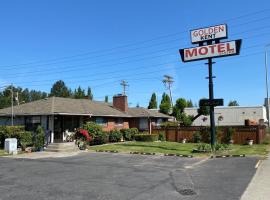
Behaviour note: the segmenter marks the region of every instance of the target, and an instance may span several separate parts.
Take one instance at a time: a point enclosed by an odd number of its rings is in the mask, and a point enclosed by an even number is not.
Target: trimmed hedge
[[[20,137],[22,132],[24,132],[24,126],[0,126],[0,147],[3,148],[4,146],[4,142],[6,138],[17,138],[19,144]]]
[[[150,134],[152,135],[148,134],[136,134],[134,137],[136,141],[140,141],[149,142],[157,141],[159,136],[156,134]]]
[[[109,142],[120,142],[122,137],[122,133],[118,130],[111,130],[109,134]]]

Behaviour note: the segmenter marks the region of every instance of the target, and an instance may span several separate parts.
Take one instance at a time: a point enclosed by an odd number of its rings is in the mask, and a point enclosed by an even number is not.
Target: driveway
[[[0,158],[0,200],[6,200],[10,199],[15,200],[45,199],[50,200],[63,199],[64,200],[84,199],[107,200],[158,200],[201,199],[199,200],[239,199],[253,176],[255,172],[255,166],[258,159],[254,157],[246,158],[224,158],[208,159],[137,155],[102,153],[82,153],[75,156],[63,158],[30,159],[20,158]]]

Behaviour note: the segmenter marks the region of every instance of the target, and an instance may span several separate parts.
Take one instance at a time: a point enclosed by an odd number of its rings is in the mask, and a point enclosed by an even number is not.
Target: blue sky
[[[121,93],[120,80],[124,79],[129,82],[128,93],[130,106],[136,106],[137,102],[141,106],[147,106],[152,92],[157,92],[159,102],[162,94],[166,90],[161,80],[164,74],[168,74],[174,77],[173,92],[174,100],[181,97],[197,102],[200,98],[208,96],[207,66],[201,61],[189,63],[182,63],[178,52],[179,48],[192,47],[189,36],[189,30],[196,28],[223,23],[228,23],[229,40],[243,39],[242,48],[239,56],[215,59],[216,63],[213,69],[214,75],[218,78],[214,80],[214,93],[216,98],[224,98],[226,105],[229,100],[235,99],[242,105],[262,105],[265,95],[264,46],[270,42],[270,2],[261,0],[256,1],[246,0],[237,1],[229,0],[223,3],[209,0],[200,1],[160,0],[116,0],[112,1],[100,0],[44,0],[6,1],[2,0],[0,4],[0,56],[0,81],[1,85],[12,83],[18,86],[49,92],[52,84],[57,80],[62,79],[67,85],[73,89],[79,85],[84,88],[91,86],[96,100],[103,100],[106,94],[111,98],[114,94]]]

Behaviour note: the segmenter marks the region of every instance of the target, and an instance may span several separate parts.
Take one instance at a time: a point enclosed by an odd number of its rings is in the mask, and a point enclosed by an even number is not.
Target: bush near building
[[[114,129],[116,130],[111,130],[109,133],[109,142],[120,142],[122,137],[122,133],[118,130]]]
[[[138,129],[136,128],[130,128],[128,129],[122,129],[120,130],[122,134],[125,141],[130,141],[134,140],[134,136],[139,133]]]
[[[32,145],[33,141],[32,140],[32,133],[24,130],[24,126],[0,126],[0,148],[2,148],[4,147],[4,143],[6,138],[16,138],[18,143],[18,146],[21,146],[23,149],[28,146]]]

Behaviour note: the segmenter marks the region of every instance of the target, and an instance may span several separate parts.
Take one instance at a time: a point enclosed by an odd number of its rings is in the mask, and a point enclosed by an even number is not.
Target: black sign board
[[[200,107],[205,106],[223,106],[224,104],[224,100],[222,99],[215,99],[211,100],[207,99],[201,99],[199,103],[199,105]]]

